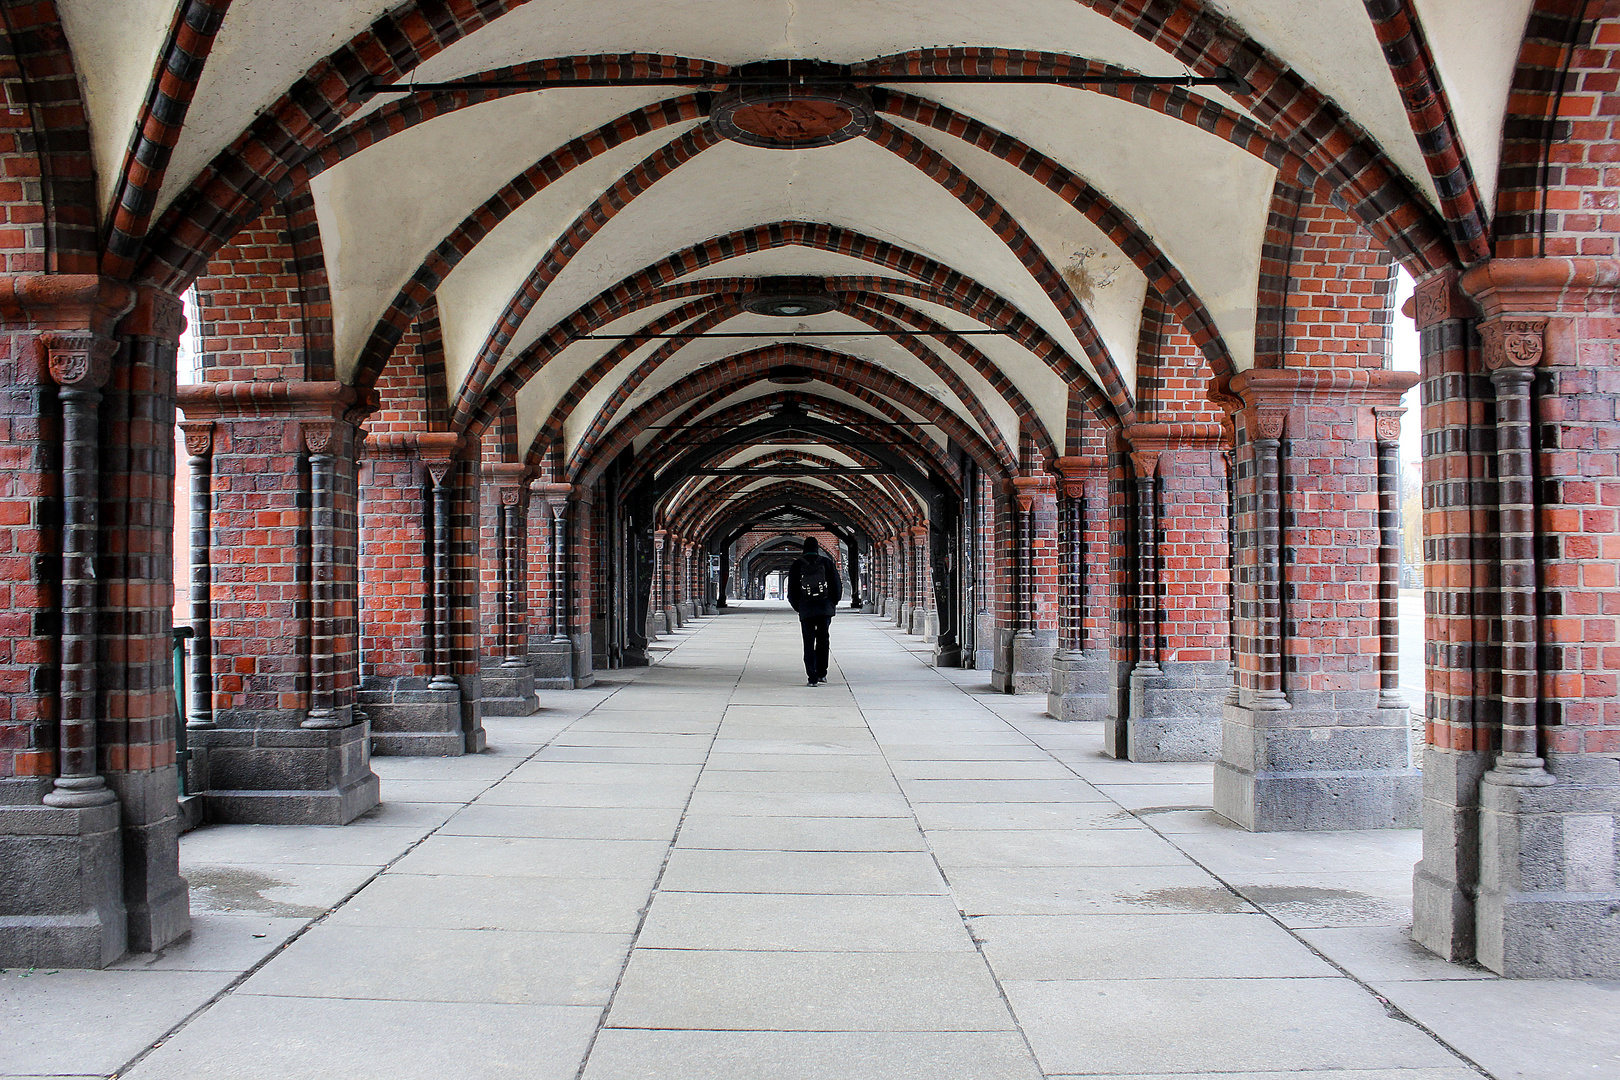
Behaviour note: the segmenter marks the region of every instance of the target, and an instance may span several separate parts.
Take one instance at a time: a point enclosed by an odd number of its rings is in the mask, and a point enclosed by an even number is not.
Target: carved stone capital
[[[212,453],[214,425],[213,421],[198,421],[182,420],[177,425],[182,431],[187,452],[192,457],[207,457]]]
[[[500,502],[503,506],[514,507],[519,504],[521,492],[519,488],[513,487],[499,489]]]
[[[427,460],[422,463],[424,470],[435,489],[442,487],[449,474],[453,463],[448,460]]]
[[[1375,418],[1376,436],[1378,441],[1384,443],[1399,443],[1401,430],[1401,420],[1406,410],[1402,408],[1376,407],[1372,410]]]
[[[1257,440],[1279,441],[1283,438],[1286,428],[1288,410],[1287,406],[1267,406],[1263,405],[1255,408],[1253,415],[1253,438]]]
[[[141,338],[170,343],[177,343],[186,326],[183,304],[179,298],[170,293],[147,286],[137,288],[133,307],[120,323],[118,331],[121,336]]]
[[[105,385],[111,373],[111,360],[117,348],[117,341],[98,336],[87,330],[81,331],[50,330],[40,334],[39,341],[46,354],[47,366],[53,380],[63,387],[71,389],[94,390]]]
[[[1532,368],[1541,363],[1546,353],[1546,340],[1547,318],[1538,316],[1504,315],[1480,323],[1479,330],[1484,346],[1484,364],[1490,371],[1509,367]]]
[[[1416,329],[1420,331],[1444,321],[1466,319],[1476,316],[1476,310],[1458,287],[1459,274],[1452,270],[1446,270],[1427,278],[1416,286],[1412,299],[1403,308],[1403,313],[1412,318]]]
[[[1087,457],[1061,457],[1052,462],[1052,468],[1059,478],[1059,490],[1067,498],[1084,498],[1086,493],[1086,486],[1088,481],[1106,476],[1106,462],[1099,458]]]
[[[337,427],[335,423],[306,422],[299,425],[304,447],[311,455],[327,455],[332,453],[333,444],[337,434]]]
[[[1044,482],[1040,477],[1030,476],[1014,476],[1011,481],[1014,491],[1014,496],[1021,512],[1027,512],[1032,509],[1034,500],[1044,486]]]
[[[1157,473],[1161,455],[1161,451],[1136,451],[1129,454],[1137,479],[1148,479],[1154,477]]]

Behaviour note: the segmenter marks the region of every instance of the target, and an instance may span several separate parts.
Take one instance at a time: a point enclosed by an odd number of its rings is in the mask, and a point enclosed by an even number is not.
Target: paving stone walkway
[[[785,610],[749,604],[663,639],[653,668],[611,673],[592,690],[546,694],[536,717],[489,720],[491,752],[463,759],[376,759],[386,805],[348,828],[205,827],[182,840],[183,869],[193,886],[194,934],[189,942],[105,972],[0,973],[0,1076],[441,1080],[1038,1080],[1057,1077],[1385,1080],[1620,1077],[1620,983],[1516,983],[1433,959],[1405,939],[1416,832],[1247,835],[1210,814],[1210,766],[1125,764],[1101,757],[1099,726],[1045,720],[1040,699],[992,695],[978,671],[937,671],[922,664],[923,644],[862,615],[835,620],[831,682],[804,687],[796,620]]]

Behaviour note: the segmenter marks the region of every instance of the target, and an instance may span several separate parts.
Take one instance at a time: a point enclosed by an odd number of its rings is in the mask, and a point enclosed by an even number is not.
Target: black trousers
[[[807,678],[817,680],[824,679],[827,673],[829,649],[829,625],[831,616],[800,616],[804,650],[804,660]]]

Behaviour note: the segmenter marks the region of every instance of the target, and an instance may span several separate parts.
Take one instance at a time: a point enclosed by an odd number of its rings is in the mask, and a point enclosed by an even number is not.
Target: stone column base
[[[530,643],[528,659],[533,673],[533,685],[538,690],[565,690],[574,688],[573,665],[574,646],[571,640]]]
[[[933,654],[933,666],[957,668],[962,666],[963,651],[960,645],[954,642],[947,642],[943,644],[937,644]]]
[[[115,803],[80,809],[27,805],[0,805],[0,864],[6,868],[0,879],[0,967],[102,968],[120,959],[128,949],[128,925],[124,901],[123,858],[119,805]],[[0,791],[0,799],[32,794],[38,786],[27,781],[0,781],[0,787],[17,787],[15,792]]]
[[[1620,808],[1620,773],[1613,758],[1568,754],[1548,760],[1551,785],[1522,787],[1511,773],[1498,767],[1485,774],[1480,787],[1480,875],[1476,906],[1476,960],[1499,975],[1528,978],[1620,978],[1620,875],[1617,871],[1616,826]]]
[[[1214,769],[1214,810],[1249,831],[1312,831],[1415,827],[1420,817],[1421,773],[1410,765],[1408,709],[1313,710],[1298,695],[1291,710],[1256,710],[1245,704],[1224,706],[1221,756]]]
[[[593,640],[591,632],[583,632],[572,635],[573,663],[573,688],[582,689],[592,686],[596,682],[595,670],[592,662],[593,652]]]
[[[932,643],[938,641],[938,617],[936,612],[930,611],[926,615],[920,632],[926,642]]]
[[[694,603],[682,601],[677,608],[677,614],[682,625],[689,623],[697,617],[697,611]]]
[[[1055,652],[1055,635],[1050,632],[1035,634],[1013,634],[1007,629],[996,629],[997,642],[991,675],[991,687],[1006,694],[1046,694],[1050,688],[1051,663]]]
[[[534,671],[527,666],[508,666],[504,664],[487,667],[481,672],[482,696],[482,710],[485,715],[518,717],[531,715],[539,709]]]
[[[859,609],[862,614],[878,614],[878,610],[872,601],[867,601]]]
[[[429,690],[426,677],[402,677],[393,680],[368,679],[358,694],[358,706],[368,714],[371,733],[371,753],[380,756],[457,756],[466,752],[462,726],[459,690]]]
[[[1082,655],[1074,658],[1055,657],[1051,662],[1047,709],[1048,716],[1067,721],[1102,721],[1108,716],[1107,684],[1109,663],[1104,659]]]
[[[1454,751],[1427,746],[1423,761],[1422,802],[1423,858],[1414,869],[1414,941],[1449,961],[1471,961],[1475,954],[1475,894],[1479,873],[1479,828],[1478,797],[1480,781],[1490,762],[1490,754],[1473,751]]]
[[[181,830],[177,767],[171,765],[144,772],[110,774],[106,780],[117,793],[122,808],[123,880],[128,946],[132,952],[154,952],[186,936],[191,930],[188,883],[180,875],[178,863],[178,838]]]
[[[895,614],[895,620],[898,627],[904,631],[910,633],[912,610],[912,605],[901,603],[897,608]]]
[[[1222,732],[1222,706],[1231,686],[1230,667],[1224,662],[1191,662],[1169,661],[1150,667],[1137,666],[1130,674],[1130,711],[1123,724],[1108,733],[1123,739],[1122,745],[1106,747],[1111,756],[1140,762],[1157,761],[1195,762],[1216,760],[1220,755]]]
[[[333,729],[308,729],[285,726],[234,726],[226,714],[215,729],[193,729],[190,736],[209,750],[209,788],[203,793],[208,821],[218,823],[287,824],[345,824],[379,804],[379,780],[370,769],[370,724],[360,723]]]
[[[646,636],[649,642],[657,640],[662,636],[670,633],[670,622],[666,612],[659,610],[648,613],[646,627]]]

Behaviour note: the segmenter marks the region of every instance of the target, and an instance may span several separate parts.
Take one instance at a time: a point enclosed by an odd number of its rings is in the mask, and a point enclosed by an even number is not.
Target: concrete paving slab
[[[720,723],[724,706],[717,706],[712,718],[696,716],[683,703],[680,716],[670,715],[666,710],[646,708],[618,711],[599,709],[582,718],[560,734],[554,742],[559,745],[577,744],[584,741],[623,739],[671,739],[711,735]]]
[[[109,972],[13,968],[0,973],[0,1075],[42,1077],[89,1072],[105,1078],[150,1045],[182,1018],[208,1001],[237,976],[221,972],[123,970]]]
[[[948,870],[959,867],[1083,867],[1180,866],[1186,863],[1185,856],[1165,840],[1149,831],[1112,829],[1091,831],[1055,830],[944,830],[928,834],[928,843],[942,867]]]
[[[1205,872],[1191,865],[1118,868],[951,868],[946,876],[959,907],[968,915],[1018,914],[1053,914],[1226,913],[1256,910]]]
[[[538,752],[533,760],[537,762],[553,761],[560,762],[589,762],[643,764],[702,765],[709,753],[706,740],[699,745],[639,747],[627,746],[550,746]]]
[[[673,808],[598,808],[493,805],[480,802],[460,810],[440,831],[440,835],[525,837],[672,841],[681,819],[681,810]]]
[[[515,783],[572,783],[673,785],[694,782],[702,767],[696,764],[614,764],[533,760],[516,769],[509,778]]]
[[[681,849],[760,849],[794,851],[926,851],[926,845],[914,824],[902,818],[813,818],[713,815],[689,815],[681,829],[679,844]]]
[[[1147,829],[1141,821],[1111,802],[1095,802],[941,803],[913,802],[912,806],[920,826],[928,830],[969,829],[1032,829],[1036,830],[1069,829],[1089,830],[1100,829]]]
[[[1043,981],[1004,981],[1002,985],[1044,1070],[1051,1074],[1104,1074],[1155,1071],[1185,1073],[1254,1070],[1292,1071],[1450,1067],[1457,1061],[1445,1048],[1412,1026],[1390,1017],[1373,997],[1347,980],[1247,978]]]
[[[307,863],[286,863],[277,865],[205,864],[192,861],[182,837],[180,871],[191,887],[190,905],[192,914],[258,915],[304,921],[318,917],[362,886],[379,871],[377,867],[346,865],[332,866]]]
[[[1296,931],[1299,937],[1362,980],[1368,982],[1438,980],[1492,979],[1498,977],[1481,967],[1449,962],[1412,941],[1410,926],[1376,925],[1367,926],[1311,928]]]
[[[830,759],[826,756],[795,754],[757,753],[739,753],[716,751],[710,754],[705,770],[705,777],[718,772],[756,773],[770,775],[791,776],[796,774],[834,771],[853,774],[860,773],[893,779],[888,761],[881,754],[841,755]]]
[[[337,1005],[326,999],[233,995],[197,1019],[128,1074],[128,1080],[196,1080],[201,1076],[229,1077],[233,1080],[331,1080],[335,1077],[381,1077],[404,1080],[573,1080],[602,1010],[597,1007],[354,1000]],[[427,1033],[424,1038],[401,1038],[401,1033]],[[341,1038],[333,1025],[341,1017]]]
[[[1290,873],[1227,879],[1241,894],[1290,928],[1384,925],[1407,926],[1411,921],[1411,869],[1313,874]]]
[[[514,1004],[607,1005],[632,940],[629,934],[617,934],[390,927],[322,924],[314,927],[246,981],[235,994],[355,999],[482,1002]]]
[[[1050,756],[1044,751],[1028,743],[947,745],[924,742],[894,743],[885,734],[875,730],[885,755],[893,762],[924,761],[1047,761]]]
[[[1073,775],[1059,763],[1049,759],[1029,761],[965,760],[893,761],[894,774],[901,780],[935,780],[948,779],[993,780],[1074,780]]]
[[[637,948],[738,950],[889,952],[973,952],[974,945],[952,900],[945,895],[828,895],[808,897],[803,894],[717,893],[660,891],[653,903],[637,941]]]
[[[1125,915],[987,916],[970,919],[970,928],[999,979],[1027,981],[1079,979],[1238,978],[1340,978],[1339,972],[1262,914],[1182,914]]]
[[[716,723],[705,730],[692,732],[626,731],[576,727],[564,733],[550,744],[550,748],[579,747],[603,748],[609,747],[682,749],[697,746],[706,748],[713,733],[718,728]]]
[[[945,885],[931,857],[919,852],[764,851],[677,848],[670,856],[660,886],[660,891],[790,893],[945,894]]]
[[[1189,833],[1211,833],[1224,834],[1244,831],[1241,827],[1205,808],[1178,809],[1171,807],[1147,807],[1137,812],[1139,820],[1165,835],[1175,835]]]
[[[902,781],[902,787],[909,799],[916,802],[1103,802],[1108,797],[1082,780],[959,780],[920,780]]]
[[[716,738],[713,748],[714,754],[753,754],[835,756],[875,756],[879,753],[876,744],[863,730],[859,737],[840,738],[833,736],[820,736],[806,732],[798,736],[783,735],[766,738],[733,738],[722,735]]]
[[[479,802],[492,805],[551,806],[569,807],[682,808],[691,794],[691,784],[575,783],[522,783],[507,781],[481,797]]]
[[[1041,1075],[1021,1037],[1012,1032],[893,1032],[663,1031],[608,1028],[598,1037],[582,1080],[944,1080],[1041,1080]]]
[[[879,793],[835,793],[827,794],[705,791],[699,790],[692,794],[688,812],[694,815],[746,815],[814,817],[910,817],[909,805],[903,795]]]
[[[328,925],[365,925],[391,927],[435,927],[449,929],[539,930],[574,933],[633,933],[648,902],[651,883],[644,879],[557,877],[502,878],[464,875],[415,875],[390,872],[378,878],[326,919]]]
[[[386,783],[392,780],[497,780],[509,773],[533,748],[521,755],[491,754],[470,754],[452,757],[381,756],[372,760],[373,771]]]
[[[418,803],[448,803],[460,805],[471,801],[492,787],[493,781],[473,780],[412,780],[390,779],[381,782],[381,793],[384,802],[394,801]],[[373,758],[373,763],[383,759]]]
[[[699,1028],[708,1030],[919,1031],[1009,1031],[1014,1025],[981,958],[977,954],[706,951],[636,949],[607,1018],[607,1027]]]
[[[413,842],[433,827],[356,829],[339,826],[208,825],[194,830],[185,837],[186,860],[213,865],[235,864],[273,865],[302,863],[381,866],[401,853]]]
[[[1177,835],[1176,844],[1217,874],[1243,877],[1281,872],[1350,873],[1383,868],[1410,873],[1412,867],[1422,856],[1421,830],[1371,830],[1355,832],[1254,833],[1233,829]]]
[[[1479,1080],[1480,1074],[1475,1070],[1463,1065],[1452,1067],[1424,1068],[1411,1069],[1403,1068],[1363,1070],[1359,1069],[1344,1070],[1338,1069],[1316,1070],[1289,1069],[1285,1071],[1199,1072],[1109,1074],[1108,1080]],[[1051,1074],[1048,1080],[1095,1080],[1098,1074]]]
[[[174,970],[227,972],[233,976],[250,968],[279,947],[294,934],[308,924],[308,919],[254,915],[238,915],[192,914],[190,934],[156,953],[132,954],[113,966],[112,970]]]
[[[900,794],[900,786],[885,768],[876,767],[856,770],[813,770],[801,769],[788,772],[707,768],[697,786],[698,792],[770,792],[820,794],[841,793],[877,793]]]
[[[1139,785],[1177,784],[1186,785],[1213,785],[1213,765],[1209,762],[1135,762],[1116,759],[1096,753],[1075,750],[1053,749],[1050,756],[1062,762],[1076,774],[1099,785],[1114,784]],[[1035,739],[1040,744],[1041,736]]]
[[[1191,808],[1208,809],[1213,807],[1213,782],[1200,784],[1097,784],[1096,788],[1103,796],[1129,809],[1136,810],[1155,808],[1166,808],[1184,810]]]
[[[443,824],[458,808],[454,804],[427,802],[410,802],[390,799],[352,821],[345,827],[409,828],[424,833]]]
[[[1591,980],[1492,980],[1377,982],[1373,987],[1411,1017],[1422,1023],[1498,1080],[1594,1080],[1620,1075],[1620,983]]]
[[[526,838],[439,835],[428,839],[395,865],[400,872],[415,874],[455,874],[500,877],[543,877],[575,875],[588,878],[653,878],[669,850],[665,841]]]

